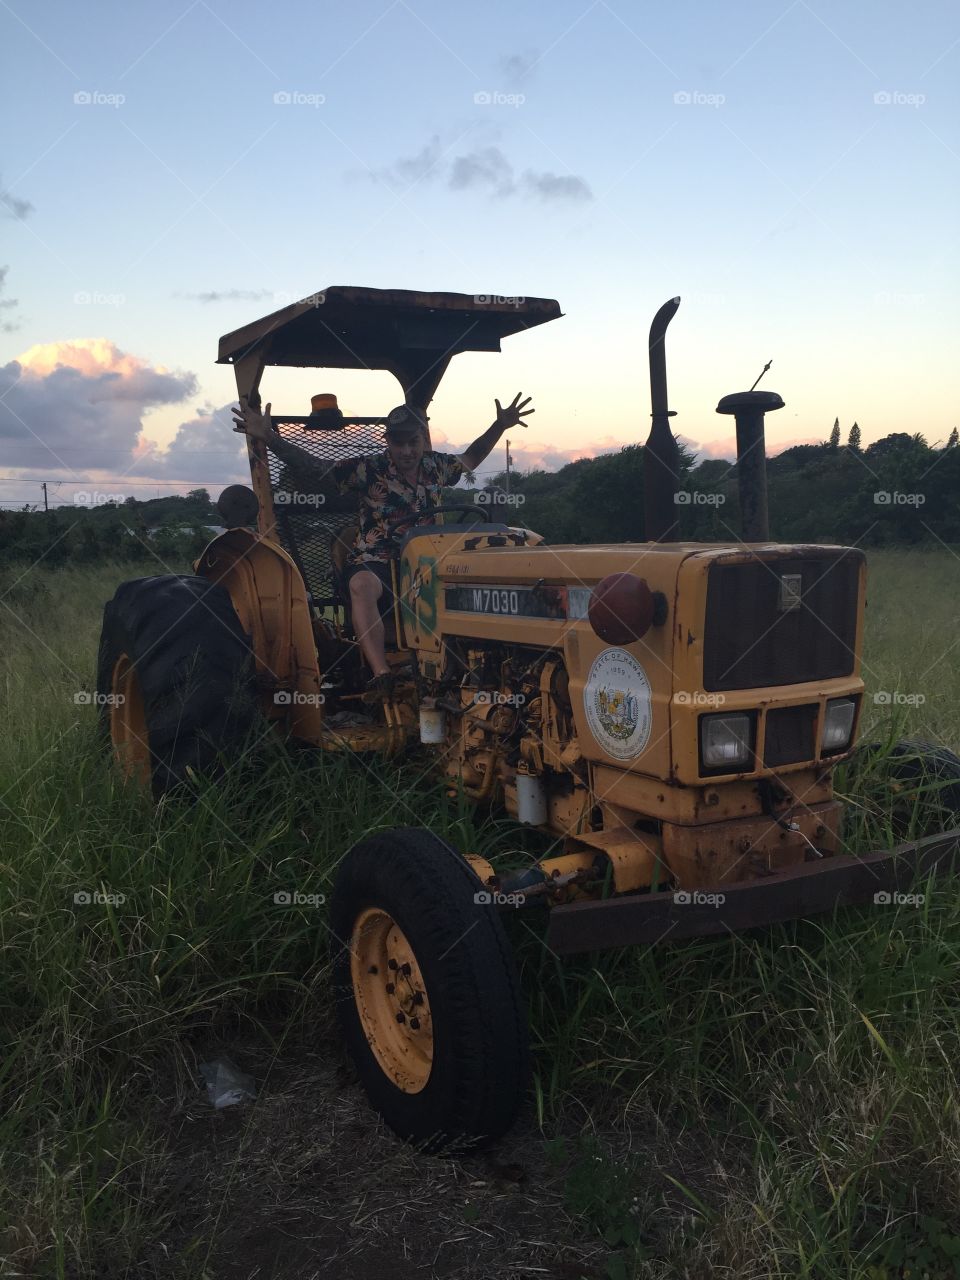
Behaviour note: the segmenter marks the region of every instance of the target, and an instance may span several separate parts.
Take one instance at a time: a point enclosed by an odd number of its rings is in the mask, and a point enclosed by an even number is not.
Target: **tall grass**
[[[162,1194],[166,1155],[146,1104],[161,1077],[192,1086],[196,1047],[244,1027],[276,1040],[327,1021],[325,912],[275,903],[279,889],[327,895],[340,856],[365,831],[420,822],[463,847],[506,855],[520,846],[510,826],[447,797],[418,762],[357,764],[331,755],[292,754],[265,740],[222,782],[153,809],[106,768],[92,708],[74,699],[91,686],[101,607],[128,569],[106,566],[0,579],[0,663],[6,730],[0,743],[0,1017],[8,1047],[0,1072],[0,1254],[12,1274],[89,1277],[181,1274],[153,1248],[177,1204]],[[956,1276],[960,1242],[950,1207],[960,1202],[960,1117],[958,1111],[960,912],[955,882],[923,885],[924,905],[870,907],[727,940],[556,960],[524,922],[512,921],[536,1049],[535,1109],[545,1132],[596,1135],[575,1141],[568,1207],[610,1244],[609,1274],[804,1277]],[[862,736],[883,743],[908,734],[960,746],[960,679],[955,662],[960,573],[950,553],[873,555],[866,656],[868,690],[904,696],[866,705]],[[852,805],[848,838],[867,849],[895,833],[894,803],[881,754],[871,770],[837,778]],[[650,1191],[652,1148],[662,1153],[672,1200]]]

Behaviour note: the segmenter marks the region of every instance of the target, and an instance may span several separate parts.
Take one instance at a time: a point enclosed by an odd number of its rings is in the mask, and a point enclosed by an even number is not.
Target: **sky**
[[[860,423],[864,444],[898,430],[944,442],[958,420],[956,339],[960,9],[945,3],[682,3],[655,5],[593,0],[467,5],[428,0],[358,0],[351,4],[206,0],[150,6],[101,0],[94,4],[0,2],[0,506],[39,501],[42,479],[55,506],[77,502],[77,492],[150,496],[247,478],[242,440],[231,431],[232,369],[214,364],[219,336],[330,284],[558,298],[563,318],[504,341],[502,353],[456,356],[430,408],[435,447],[462,449],[493,421],[494,401],[530,393],[537,413],[510,437],[516,466],[548,468],[645,439],[650,413],[646,344],[651,316],[668,297],[683,299],[667,336],[667,364],[674,429],[703,456],[731,456],[731,421],[714,413],[720,396],[748,388],[771,359],[762,387],[780,392],[787,406],[767,419],[769,452]],[[311,393],[333,390],[346,414],[383,414],[403,396],[386,372],[267,370],[261,390],[277,409],[305,414]],[[501,447],[479,474],[503,467]]]

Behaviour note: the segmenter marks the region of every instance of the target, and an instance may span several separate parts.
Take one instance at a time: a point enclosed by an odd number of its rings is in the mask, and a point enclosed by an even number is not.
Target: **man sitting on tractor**
[[[424,410],[406,403],[392,410],[386,420],[386,448],[383,453],[345,459],[337,463],[326,463],[284,439],[272,425],[270,403],[262,413],[251,406],[234,409],[235,429],[265,442],[274,454],[292,470],[300,488],[329,496],[338,493],[359,492],[359,531],[345,571],[344,580],[349,591],[354,630],[372,673],[370,692],[388,696],[393,683],[385,652],[384,630],[380,609],[381,596],[391,589],[391,561],[397,554],[396,532],[421,520],[441,503],[442,487],[455,485],[465,471],[473,471],[487,458],[505,431],[524,423],[522,419],[535,411],[519,393],[505,409],[496,399],[496,418],[493,424],[459,456],[427,449],[427,418]]]

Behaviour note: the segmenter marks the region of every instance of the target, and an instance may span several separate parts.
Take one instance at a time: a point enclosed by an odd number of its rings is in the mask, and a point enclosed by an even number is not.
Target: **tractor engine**
[[[508,812],[521,822],[536,825],[559,823],[574,830],[587,805],[587,779],[574,729],[566,669],[559,654],[505,643],[478,645],[453,641],[448,644],[446,671],[434,706],[444,715],[445,772],[473,800],[493,799],[499,790]]]

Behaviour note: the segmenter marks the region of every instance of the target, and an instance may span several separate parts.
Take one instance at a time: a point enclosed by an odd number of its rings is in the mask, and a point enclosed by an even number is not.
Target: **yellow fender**
[[[305,585],[295,562],[277,542],[248,528],[234,528],[212,539],[194,565],[194,572],[226,587],[245,631],[252,637],[263,714],[298,739],[319,744],[322,735],[323,713],[320,673]]]

